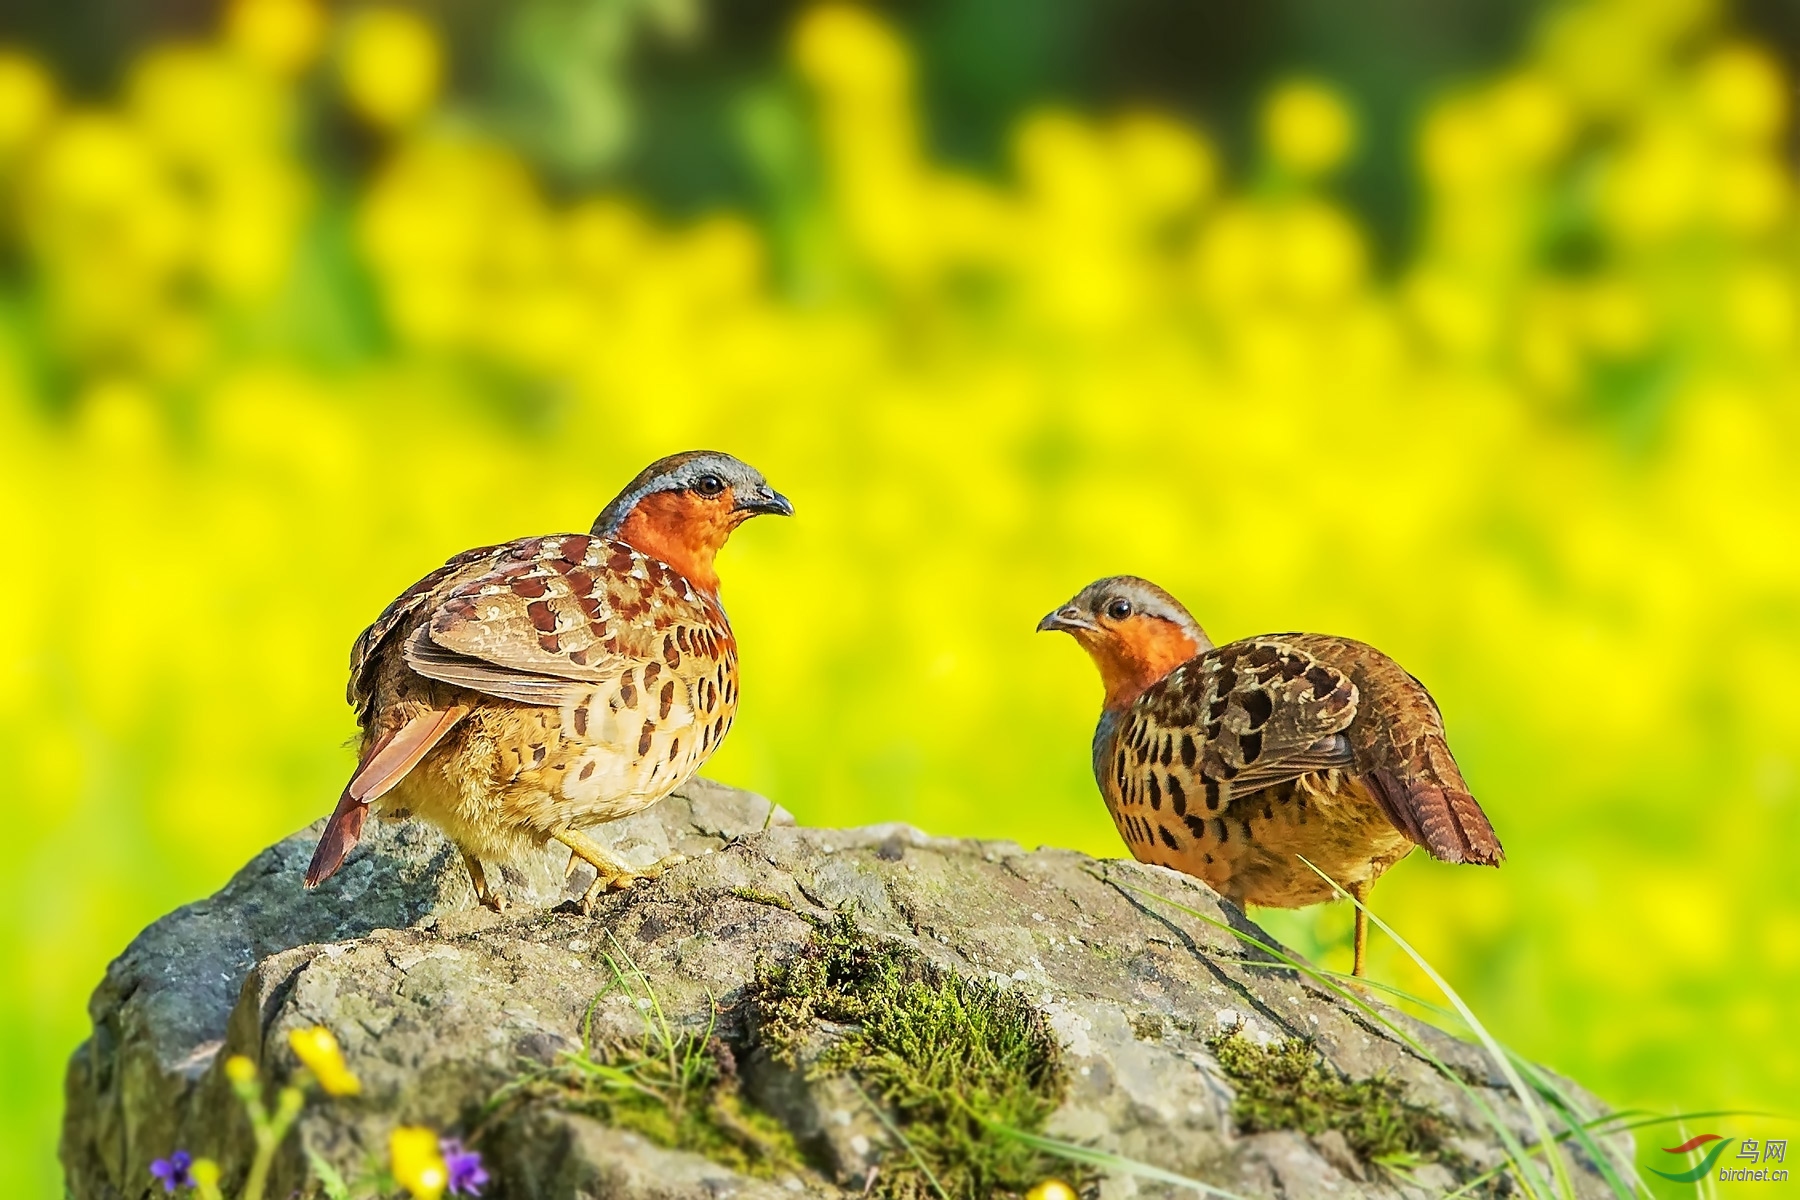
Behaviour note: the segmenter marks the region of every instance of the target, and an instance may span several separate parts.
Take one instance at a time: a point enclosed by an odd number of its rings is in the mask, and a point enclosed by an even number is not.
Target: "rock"
[[[1043,1132],[1250,1195],[1426,1196],[1505,1160],[1476,1095],[1526,1144],[1536,1139],[1512,1094],[1480,1049],[1378,1007],[1468,1084],[1459,1087],[1369,1016],[1296,971],[1273,967],[1241,941],[1147,892],[1266,941],[1268,936],[1199,882],[1159,868],[1007,843],[930,838],[907,827],[804,829],[764,798],[696,780],[666,802],[596,833],[636,864],[679,850],[691,858],[658,880],[606,898],[591,918],[558,903],[585,882],[563,883],[564,854],[553,850],[506,877],[514,908],[499,916],[475,906],[458,855],[432,828],[379,821],[339,875],[312,893],[299,885],[320,825],[264,850],[217,894],[155,922],[112,964],[89,1005],[95,1031],[70,1062],[62,1158],[74,1200],[150,1196],[150,1162],[178,1147],[219,1159],[229,1184],[249,1165],[250,1131],[222,1070],[226,1058],[242,1053],[278,1080],[296,1067],[286,1034],[319,1023],[335,1031],[364,1094],[348,1099],[312,1098],[275,1166],[269,1196],[316,1195],[303,1150],[354,1178],[380,1163],[395,1124],[426,1124],[479,1146],[494,1177],[487,1197],[762,1198],[859,1196],[874,1170],[876,1194],[909,1159],[854,1076],[806,1070],[853,1030],[824,1022],[792,1068],[766,1029],[760,966],[801,962],[839,911],[852,911],[859,935],[929,981],[960,978],[1022,998],[1047,1036],[1061,1090]],[[700,1036],[715,1021],[720,1073],[741,1080],[741,1098],[790,1130],[805,1158],[759,1178],[522,1092],[493,1107],[496,1091],[582,1047],[584,1018],[595,1046],[631,1046],[644,1038],[647,990],[676,1031]],[[1307,1037],[1338,1078],[1392,1077],[1411,1107],[1445,1130],[1440,1153],[1407,1175],[1363,1161],[1338,1129],[1240,1131],[1232,1111],[1240,1087],[1209,1046],[1233,1029],[1257,1045]],[[1118,1173],[1089,1175],[1084,1195],[1173,1195],[1169,1185]],[[1581,1196],[1610,1194],[1593,1166],[1577,1154],[1570,1165]],[[1629,1162],[1631,1142],[1621,1135],[1608,1148]]]

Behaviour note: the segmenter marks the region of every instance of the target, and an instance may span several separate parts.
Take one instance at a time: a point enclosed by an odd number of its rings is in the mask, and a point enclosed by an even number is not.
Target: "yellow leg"
[[[462,856],[474,890],[479,903],[498,913],[504,911],[506,902],[503,896],[492,890],[486,878],[484,868],[478,858],[464,850]]]
[[[1362,977],[1365,973],[1368,921],[1367,913],[1363,907],[1370,889],[1370,884],[1367,881],[1350,885],[1348,890],[1357,903],[1355,914],[1353,976]]]
[[[565,828],[552,832],[551,836],[571,849],[571,859],[565,878],[573,875],[578,860],[587,862],[596,869],[596,877],[583,896],[581,902],[583,908],[589,908],[597,897],[608,890],[630,888],[638,879],[656,879],[667,869],[687,860],[682,854],[669,855],[642,869],[632,868],[585,834],[575,829]]]

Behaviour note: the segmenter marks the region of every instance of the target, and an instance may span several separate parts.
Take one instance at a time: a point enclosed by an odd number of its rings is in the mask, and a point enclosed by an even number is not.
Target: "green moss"
[[[1006,1135],[1003,1128],[1038,1133],[1067,1088],[1057,1044],[1030,1003],[1016,991],[940,970],[910,948],[866,939],[846,911],[817,930],[809,946],[792,961],[760,966],[757,985],[759,1035],[776,1058],[797,1067],[805,1050],[824,1045],[810,1067],[815,1077],[847,1072],[881,1109],[877,1111],[906,1144],[883,1163],[875,1184],[880,1195],[903,1199],[941,1195],[958,1199],[1020,1194],[1050,1175],[1067,1174],[1068,1166]]]
[[[1323,1063],[1309,1039],[1293,1038],[1267,1046],[1257,1046],[1236,1029],[1208,1041],[1207,1045],[1237,1088],[1232,1117],[1241,1131],[1299,1130],[1314,1135],[1338,1129],[1352,1149],[1366,1161],[1437,1158],[1445,1131],[1442,1120],[1430,1110],[1406,1102],[1401,1084],[1383,1075],[1357,1080],[1345,1079]]]
[[[583,1023],[581,1050],[563,1054],[556,1063],[515,1080],[495,1095],[489,1109],[534,1101],[592,1116],[617,1127],[633,1130],[662,1146],[695,1152],[741,1173],[766,1178],[800,1172],[804,1166],[792,1134],[776,1118],[749,1103],[740,1092],[735,1055],[710,1022],[704,1030],[678,1030],[669,1023],[647,978],[616,943],[607,958],[615,983],[594,1000]],[[595,1040],[591,1016],[601,1000],[613,990],[621,990],[643,1016],[642,1034],[636,1039]]]
[[[732,888],[732,894],[738,898],[753,903],[776,907],[791,912],[796,911],[792,902],[786,898],[762,889],[747,886]]]

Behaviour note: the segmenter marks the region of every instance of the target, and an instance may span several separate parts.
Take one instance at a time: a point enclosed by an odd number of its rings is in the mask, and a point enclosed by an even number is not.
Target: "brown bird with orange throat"
[[[714,557],[736,527],[757,514],[792,515],[793,507],[752,468],[722,452],[692,452],[664,458],[644,470],[601,512],[588,535],[554,534],[465,551],[409,588],[358,638],[352,652],[348,696],[362,730],[361,759],[321,837],[305,880],[309,888],[332,876],[355,845],[371,808],[409,811],[438,825],[461,849],[479,900],[498,910],[504,902],[487,882],[481,859],[509,860],[556,839],[598,873],[583,905],[603,890],[654,877],[676,858],[634,871],[581,830],[627,816],[660,800],[686,781],[716,750],[733,720],[738,694],[736,643],[720,601]]]
[[[1136,858],[1193,874],[1236,904],[1294,908],[1332,899],[1336,893],[1301,856],[1362,902],[1380,875],[1420,844],[1441,861],[1498,866],[1504,855],[1495,832],[1464,781],[1449,750],[1438,708],[1422,684],[1379,650],[1343,637],[1293,633],[1259,636],[1217,647],[1179,601],[1146,580],[1121,575],[1095,582],[1041,621],[1037,629],[1070,632],[1099,667],[1106,694],[1092,749],[1095,777],[1116,825]],[[1356,914],[1354,974],[1364,972],[1368,920],[1360,905]]]

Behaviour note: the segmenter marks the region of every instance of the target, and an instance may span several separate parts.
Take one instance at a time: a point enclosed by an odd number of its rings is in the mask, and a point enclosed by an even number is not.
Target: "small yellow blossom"
[[[1154,113],[1141,111],[1122,116],[1113,130],[1114,151],[1120,169],[1119,177],[1149,214],[1158,215],[1180,211],[1207,197],[1215,187],[1219,172],[1217,158],[1210,144],[1192,130],[1171,119]]]
[[[836,3],[821,5],[802,17],[793,36],[792,55],[800,70],[814,83],[833,92],[857,96],[880,97],[895,95],[908,87],[912,69],[908,49],[886,22],[859,6]]]
[[[1743,234],[1761,233],[1776,225],[1784,214],[1791,185],[1789,174],[1775,156],[1762,152],[1735,155],[1718,165],[1709,192],[1711,207],[1720,223],[1733,232]]]
[[[32,59],[14,52],[0,52],[0,154],[5,154],[31,141],[47,122],[55,106],[55,90],[50,78],[41,65]]]
[[[256,1082],[258,1073],[255,1064],[244,1055],[233,1055],[225,1064],[225,1074],[232,1083],[241,1087]]]
[[[1778,134],[1787,117],[1787,88],[1779,69],[1761,49],[1741,45],[1730,45],[1712,53],[1699,67],[1695,79],[1698,102],[1707,119],[1725,136],[1754,142],[1771,138]]]
[[[1051,1179],[1034,1186],[1027,1194],[1026,1200],[1077,1200],[1077,1193],[1071,1186],[1061,1180]]]
[[[1295,79],[1279,87],[1269,99],[1263,113],[1263,133],[1271,155],[1282,165],[1305,176],[1327,173],[1345,161],[1355,148],[1356,130],[1354,115],[1338,92],[1319,82]]]
[[[1421,167],[1428,181],[1436,188],[1455,193],[1464,193],[1487,186],[1499,162],[1494,133],[1477,105],[1466,98],[1438,104],[1424,116],[1418,135],[1418,154]]]
[[[1493,90],[1489,103],[1494,132],[1516,161],[1533,168],[1550,161],[1566,147],[1573,132],[1573,115],[1563,94],[1547,79],[1534,74],[1520,74],[1506,80]]]
[[[436,32],[418,16],[398,8],[374,7],[362,10],[350,19],[345,36],[341,66],[343,83],[352,108],[372,124],[391,130],[411,124],[429,108],[438,94],[443,70],[442,49]]]
[[[417,1200],[436,1200],[444,1192],[449,1180],[448,1168],[442,1155],[438,1136],[432,1129],[416,1126],[399,1126],[390,1135],[390,1168],[395,1180]]]
[[[235,0],[226,16],[226,30],[229,41],[248,56],[279,74],[297,74],[313,62],[322,46],[325,23],[323,11],[314,0]]]
[[[206,1158],[195,1159],[190,1168],[190,1174],[196,1192],[202,1200],[216,1200],[220,1195],[219,1185],[220,1169],[216,1161]]]
[[[310,1028],[289,1032],[289,1042],[296,1055],[313,1074],[324,1091],[333,1096],[355,1095],[361,1091],[359,1079],[347,1068],[337,1038],[324,1026],[314,1026]]]

